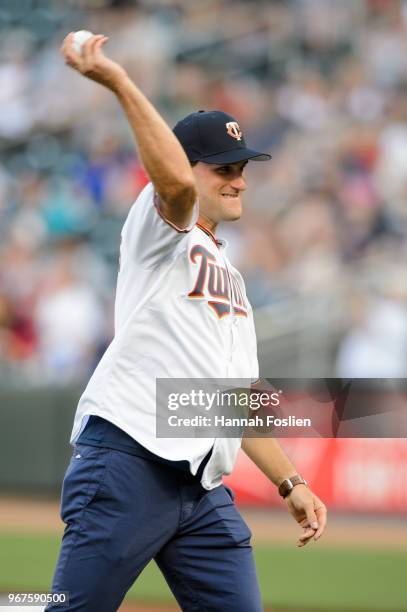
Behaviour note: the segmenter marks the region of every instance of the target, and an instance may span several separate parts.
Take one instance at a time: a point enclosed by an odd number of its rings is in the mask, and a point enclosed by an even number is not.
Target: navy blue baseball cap
[[[271,159],[271,155],[253,150],[247,147],[239,123],[230,115],[219,110],[207,111],[200,110],[189,115],[178,122],[174,128],[174,132],[183,147],[190,162],[202,161],[206,163],[221,164],[230,164],[246,160],[265,161]]]

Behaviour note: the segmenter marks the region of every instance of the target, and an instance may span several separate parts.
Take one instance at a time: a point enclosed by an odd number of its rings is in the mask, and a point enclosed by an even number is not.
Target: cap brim
[[[235,149],[212,155],[202,157],[197,161],[200,161],[211,164],[231,164],[246,160],[261,161],[267,161],[271,159],[271,155],[263,153],[247,148],[241,148],[239,149]]]

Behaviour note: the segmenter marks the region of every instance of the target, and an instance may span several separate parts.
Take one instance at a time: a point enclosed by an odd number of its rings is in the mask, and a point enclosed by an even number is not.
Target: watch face
[[[290,479],[285,479],[281,484],[279,488],[279,492],[282,497],[286,497],[291,490],[293,489],[293,485]]]

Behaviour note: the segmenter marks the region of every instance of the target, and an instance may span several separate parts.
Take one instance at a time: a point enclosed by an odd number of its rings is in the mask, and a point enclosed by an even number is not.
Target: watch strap
[[[289,494],[296,485],[301,484],[307,485],[307,482],[297,473],[296,475],[284,480],[280,485],[278,489],[279,494],[284,498]]]

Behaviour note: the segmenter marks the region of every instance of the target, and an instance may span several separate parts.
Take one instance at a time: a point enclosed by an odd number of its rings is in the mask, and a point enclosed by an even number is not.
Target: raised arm
[[[298,541],[298,546],[303,546],[313,538],[317,541],[325,529],[327,518],[327,513],[325,505],[319,499],[306,485],[297,484],[285,498],[289,510],[295,519],[303,528],[303,532]],[[296,474],[296,470],[280,445],[274,438],[265,438],[245,437],[242,443],[242,449],[257,466],[277,487],[286,479],[292,478]]]
[[[101,48],[109,39],[102,35],[93,36],[83,46],[81,56],[75,52],[72,45],[74,33],[70,33],[65,39],[61,49],[66,63],[86,77],[99,83],[109,89],[115,94],[126,114],[135,137],[141,160],[160,198],[159,205],[164,216],[180,228],[186,227],[190,221],[193,207],[197,197],[194,176],[187,158],[181,145],[169,127],[154,107],[128,76],[123,67],[105,56]]]

